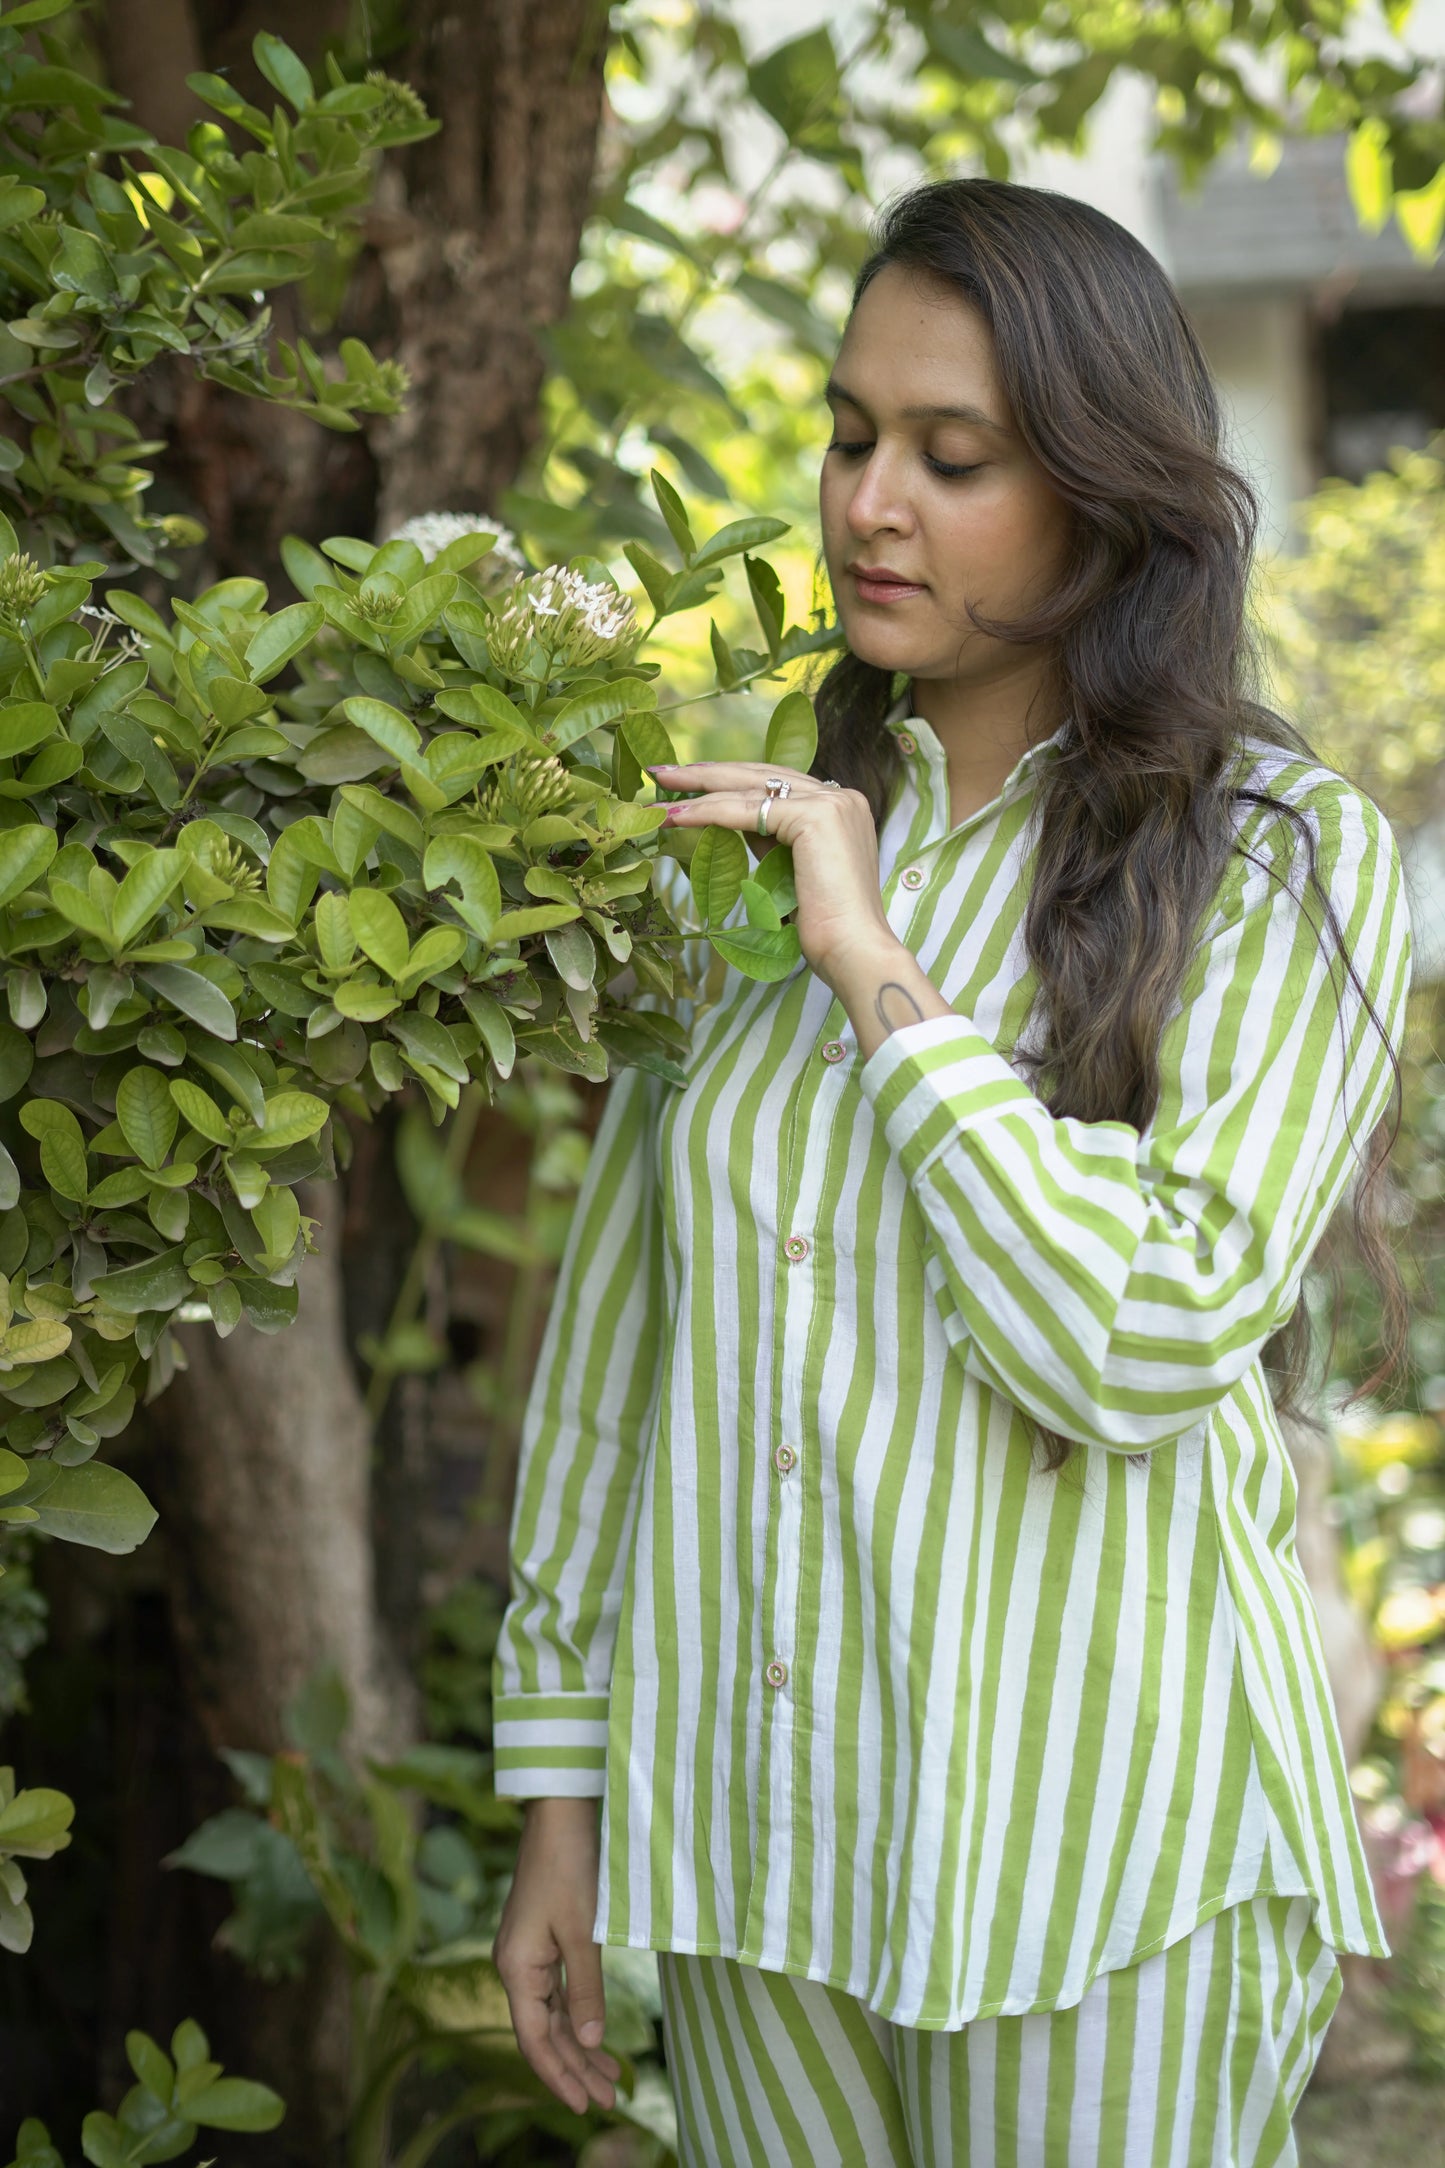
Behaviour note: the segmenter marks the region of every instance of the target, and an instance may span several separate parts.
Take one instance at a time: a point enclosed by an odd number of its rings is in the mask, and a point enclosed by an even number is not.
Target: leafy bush
[[[0,563],[0,939],[10,1014],[0,1026],[1,1519],[116,1551],[142,1540],[154,1517],[132,1480],[92,1456],[171,1375],[175,1315],[280,1330],[296,1313],[295,1274],[310,1237],[293,1185],[335,1169],[335,1106],[365,1117],[410,1082],[441,1121],[468,1081],[508,1076],[519,1051],[597,1079],[622,1060],[674,1075],[683,1034],[666,1013],[630,1005],[636,989],[671,994],[676,928],[652,893],[648,852],[664,809],[636,802],[643,762],[671,754],[633,609],[599,564],[554,568],[494,597],[469,576],[493,540],[477,533],[426,559],[412,540],[286,544],[286,564],[304,599],[271,613],[260,581],[228,580],[163,615],[115,586],[93,631],[86,573],[33,571],[13,552]],[[781,926],[783,852],[748,883],[741,838],[717,835],[698,856],[703,914],[716,924],[745,893],[754,925],[715,937],[742,967],[770,976],[797,960],[796,933]],[[781,702],[769,749],[810,758],[810,705],[796,693]],[[715,581],[758,524],[715,538],[696,584]],[[781,624],[771,624],[755,675],[785,660]],[[628,1001],[608,991],[627,966]]]
[[[349,1712],[344,1688],[332,1672],[314,1676],[286,1717],[294,1748],[273,1757],[227,1753],[246,1800],[204,1823],[167,1863],[225,1880],[237,1900],[219,1940],[255,1972],[268,1979],[299,1970],[307,1944],[318,1930],[339,1937],[355,1982],[348,2147],[352,2168],[380,2168],[394,2158],[418,2168],[454,2129],[467,2127],[482,2158],[520,2112],[526,2129],[578,2143],[590,2131],[617,2124],[652,2134],[651,2159],[671,2159],[676,2125],[660,2063],[660,2006],[653,1960],[645,1953],[604,1950],[608,2046],[625,2064],[616,2111],[577,2116],[556,2101],[522,2058],[512,2033],[505,1991],[489,1953],[513,1868],[521,1809],[491,1793],[489,1758],[466,1748],[426,1744],[357,1776],[342,1751]]]
[[[216,380],[350,428],[358,410],[395,408],[401,378],[348,341],[337,381],[305,344],[270,346],[266,312],[241,299],[294,279],[367,192],[373,153],[431,130],[412,92],[379,76],[322,91],[280,39],[257,38],[256,62],[287,103],[267,117],[217,78],[194,77],[196,90],[259,146],[238,158],[215,123],[191,130],[186,151],[160,149],[54,48],[42,62],[21,50],[20,26],[65,12],[38,0],[0,22],[0,276],[12,314],[0,337],[0,389],[17,422],[0,470],[17,518],[0,520],[0,1048],[0,1522],[120,1552],[142,1541],[155,1516],[131,1478],[93,1457],[173,1373],[177,1316],[278,1331],[295,1315],[297,1267],[312,1237],[295,1184],[333,1171],[347,1140],[332,1111],[365,1116],[410,1084],[440,1121],[470,1079],[489,1092],[522,1052],[593,1079],[630,1060],[676,1075],[679,1028],[635,995],[671,993],[676,929],[651,892],[649,857],[662,809],[638,803],[643,762],[671,755],[635,606],[592,559],[499,584],[485,570],[492,536],[286,544],[285,563],[300,598],[273,610],[261,581],[234,578],[160,611],[114,577],[128,562],[159,565],[167,527],[143,514],[147,445],[113,398],[157,353],[184,353]],[[697,546],[678,498],[658,476],[655,489],[681,563],[633,552],[657,621],[710,597],[729,558],[744,557],[764,645],[737,655],[715,640],[720,687],[773,676],[832,636],[784,627],[778,579],[754,554],[784,523],[743,519]],[[783,923],[785,852],[749,883],[739,838],[709,840],[705,905],[715,923],[744,894],[750,927],[721,936],[743,967],[775,974],[798,949]],[[808,703],[787,695],[769,748],[778,759],[811,749]]]
[[[283,2120],[284,2104],[271,2089],[256,2081],[225,2076],[211,2057],[208,2039],[196,2021],[187,2019],[174,2030],[169,2055],[147,2034],[135,2029],[126,2035],[126,2054],[136,2081],[113,2116],[97,2110],[85,2116],[82,2132],[83,2157],[94,2168],[137,2168],[176,2159],[195,2145],[201,2129],[241,2132],[267,2132]],[[18,2132],[15,2157],[7,2168],[65,2168],[65,2163],[42,2122],[28,2117]]]
[[[1328,757],[1378,798],[1392,818],[1409,823],[1439,809],[1437,777],[1445,749],[1445,460],[1442,439],[1432,451],[1395,451],[1390,466],[1357,484],[1328,479],[1297,511],[1300,549],[1271,563],[1261,596],[1272,665],[1284,710],[1301,718]]]

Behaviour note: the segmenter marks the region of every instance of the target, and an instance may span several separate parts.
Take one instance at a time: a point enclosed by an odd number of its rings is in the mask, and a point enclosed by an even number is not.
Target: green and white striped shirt
[[[1357,1830],[1315,1609],[1295,1552],[1293,1472],[1257,1357],[1296,1302],[1305,1266],[1389,1097],[1388,1056],[1311,922],[1322,918],[1288,822],[1241,803],[1234,856],[1162,1043],[1162,1096],[1149,1126],[1052,1118],[1013,1063],[1037,990],[1021,944],[1039,764],[1057,754],[1062,732],[1025,753],[992,803],[952,826],[945,752],[925,720],[895,717],[905,769],[879,836],[887,920],[956,1013],[899,1028],[860,1063],[846,1011],[806,966],[769,985],[713,964],[696,1002],[685,1089],[630,1069],[612,1085],[573,1222],[527,1412],[512,1533],[513,1591],[495,1661],[496,1788],[502,1795],[605,1794],[598,1941],[731,1956],[833,1984],[893,2021],[928,2028],[1076,2004],[1096,1973],[1134,1964],[1255,1893],[1306,1894],[1334,1949],[1389,1955]],[[1327,768],[1251,740],[1245,768],[1307,811],[1354,962],[1398,1051],[1404,1032],[1412,939],[1398,850],[1380,809]],[[1083,1442],[1060,1474],[1036,1468],[1036,1421]]]

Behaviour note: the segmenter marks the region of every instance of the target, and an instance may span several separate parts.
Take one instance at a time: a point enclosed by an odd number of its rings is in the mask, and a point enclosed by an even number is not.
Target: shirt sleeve
[[[524,1417],[510,1539],[512,1598],[502,1620],[493,1668],[494,1777],[497,1794],[513,1797],[602,1795],[612,1653],[644,1455],[656,1404],[664,1334],[663,1248],[654,1136],[663,1081],[637,1068],[626,1068],[611,1083],[574,1210]]]
[[[1161,1041],[1161,1094],[1149,1126],[1054,1117],[966,1016],[926,1019],[893,1032],[863,1065],[859,1077],[926,1220],[927,1277],[948,1336],[966,1369],[1049,1428],[1088,1445],[1136,1453],[1180,1437],[1218,1404],[1293,1310],[1309,1256],[1348,1186],[1357,1154],[1386,1110],[1405,1027],[1412,941],[1400,856],[1388,822],[1375,804],[1337,777],[1297,799],[1317,837],[1318,871],[1381,1027],[1372,1024],[1347,976],[1299,847],[1273,872],[1236,861]]]

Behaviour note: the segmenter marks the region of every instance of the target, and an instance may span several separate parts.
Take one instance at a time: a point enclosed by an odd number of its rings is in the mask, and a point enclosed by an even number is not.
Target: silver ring
[[[756,826],[759,835],[766,836],[768,832],[768,811],[771,800],[773,794],[767,794],[761,801]]]
[[[768,798],[789,796],[792,787],[791,781],[785,778],[771,776],[764,779]]]
[[[842,787],[840,783],[835,780],[825,778],[824,787],[834,789],[838,789]]]

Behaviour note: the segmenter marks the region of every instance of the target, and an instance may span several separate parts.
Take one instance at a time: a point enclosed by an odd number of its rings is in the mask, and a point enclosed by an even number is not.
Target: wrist
[[[885,926],[872,933],[851,939],[846,946],[818,960],[813,967],[847,1008],[852,1008],[859,990],[867,990],[898,971],[901,960],[914,961],[906,946]]]

